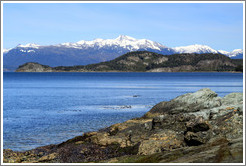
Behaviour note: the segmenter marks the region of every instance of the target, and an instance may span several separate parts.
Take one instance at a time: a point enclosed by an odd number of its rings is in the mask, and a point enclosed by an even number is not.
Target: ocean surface
[[[243,73],[149,73],[6,73],[3,74],[3,139],[4,149],[8,148],[19,151],[26,150],[45,145],[60,143],[76,136],[81,135],[85,132],[94,131],[135,117],[139,117],[146,113],[154,105],[162,101],[167,101],[185,93],[194,92],[203,88],[210,88],[222,97],[232,92],[243,92]]]

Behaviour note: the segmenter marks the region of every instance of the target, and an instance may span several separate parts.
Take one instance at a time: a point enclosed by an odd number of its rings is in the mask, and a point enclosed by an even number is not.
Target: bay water
[[[193,73],[97,73],[26,73],[4,72],[3,75],[3,139],[4,149],[8,148],[19,151],[28,150],[40,146],[60,143],[76,136],[82,135],[85,132],[93,131],[143,115],[148,111],[156,104],[162,101],[167,101],[186,93],[194,92],[203,88],[209,88],[217,93],[222,97],[233,92],[243,92],[243,73],[222,73],[218,72],[204,73],[195,72]]]

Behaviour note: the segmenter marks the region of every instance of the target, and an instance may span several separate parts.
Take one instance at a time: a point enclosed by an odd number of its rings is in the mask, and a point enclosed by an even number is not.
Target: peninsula
[[[206,71],[211,72],[225,71],[232,72],[236,71],[243,72],[243,59],[231,59],[225,55],[219,54],[185,54],[187,53],[182,54],[164,55],[146,51],[136,51],[127,53],[113,60],[94,64],[73,66],[64,66],[52,67],[33,62],[26,63],[18,67],[17,72],[202,72]]]

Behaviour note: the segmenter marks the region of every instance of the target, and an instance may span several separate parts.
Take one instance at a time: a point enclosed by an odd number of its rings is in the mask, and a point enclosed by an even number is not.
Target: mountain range
[[[121,35],[114,39],[96,39],[91,41],[87,41],[83,40],[73,43],[63,43],[55,45],[50,45],[44,46],[30,43],[25,45],[18,44],[15,48],[3,50],[3,66],[5,71],[11,70],[15,70],[18,66],[28,62],[35,62],[39,63],[53,67],[58,66],[65,66],[84,65],[108,61],[116,58],[126,53],[134,51],[147,51],[154,52],[160,54],[167,55],[187,53],[205,54],[208,53],[219,54],[223,54],[233,59],[243,59],[243,49],[236,49],[231,52],[220,50],[215,50],[208,46],[204,45],[198,45],[198,44],[187,46],[170,48],[161,44],[160,43],[145,39],[136,39],[129,36]]]

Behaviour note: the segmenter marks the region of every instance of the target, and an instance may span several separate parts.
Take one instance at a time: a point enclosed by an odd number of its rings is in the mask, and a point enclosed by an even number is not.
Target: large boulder
[[[179,113],[196,112],[200,111],[200,110],[212,108],[221,106],[221,98],[216,96],[218,95],[213,91],[207,88],[203,89],[202,89],[194,93],[189,93],[178,97],[174,99],[167,103],[166,107],[165,105],[167,112],[172,114],[175,113]],[[169,110],[167,110],[168,107]]]
[[[243,93],[231,93],[222,98],[222,104],[227,105],[240,105],[238,104],[242,105],[243,103]]]
[[[216,96],[218,95],[213,91],[207,88],[205,88],[193,93],[188,93],[180,96],[168,102],[162,102],[153,107],[148,113],[146,113],[145,117],[151,117],[152,114],[156,115],[157,113],[160,114],[169,113],[167,114],[187,113],[198,112],[205,109],[213,108],[218,107],[222,105],[221,98]]]

